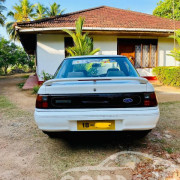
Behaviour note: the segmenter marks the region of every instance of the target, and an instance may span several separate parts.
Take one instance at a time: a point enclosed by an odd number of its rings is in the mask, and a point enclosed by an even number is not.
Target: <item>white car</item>
[[[153,86],[145,79],[140,77],[133,66],[125,56],[80,56],[78,57],[72,57],[64,59],[54,76],[54,79],[45,82],[39,90],[36,102],[35,116],[35,120],[39,128],[45,133],[52,136],[52,132],[71,131],[138,131],[144,135],[154,128],[155,128],[159,118],[159,110],[157,101]]]

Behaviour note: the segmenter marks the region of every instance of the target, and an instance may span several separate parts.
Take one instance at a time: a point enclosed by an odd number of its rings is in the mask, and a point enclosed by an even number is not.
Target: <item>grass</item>
[[[151,142],[156,143],[166,144],[166,140],[164,139],[160,139],[154,138],[150,140]]]
[[[22,83],[18,83],[17,86],[21,89],[22,89],[25,83],[26,82],[20,82]],[[29,75],[24,75],[20,77],[23,78],[25,80],[29,78]]]
[[[160,103],[160,107],[161,117],[159,123],[160,124],[158,124],[161,129],[168,129],[174,131],[174,130],[179,130],[180,128],[180,120],[179,122],[180,113],[179,108],[180,110],[180,102],[169,102],[167,103]],[[178,132],[180,131],[176,131]]]
[[[33,87],[33,94],[37,94],[39,90],[40,86],[38,85],[37,85]]]
[[[18,83],[17,86],[21,89],[22,89],[25,83],[26,82],[21,82],[23,83]]]
[[[15,105],[8,100],[5,96],[0,95],[0,112],[3,113],[4,116],[9,119],[14,118],[16,118],[30,115],[30,113],[24,111],[16,107],[16,105]]]
[[[162,136],[164,136],[162,139],[158,139],[157,142],[157,143],[161,144],[161,148],[167,152],[170,153],[176,152],[180,152],[180,130],[179,132],[180,126],[180,118],[179,120],[180,114],[180,110],[179,112],[180,106],[180,102],[169,102],[165,103],[161,103],[159,104],[160,110],[161,116],[160,114],[160,119],[157,126],[156,130],[161,133]],[[164,135],[167,134],[168,131],[172,137],[168,139]]]
[[[28,79],[29,77],[29,75],[25,75],[21,77],[24,79]]]
[[[172,154],[174,151],[174,149],[170,147],[165,147],[164,150],[170,154]]]
[[[5,96],[0,96],[0,107],[1,111],[6,110],[4,111],[9,112],[7,111],[15,108],[15,106],[8,100],[7,99]]]

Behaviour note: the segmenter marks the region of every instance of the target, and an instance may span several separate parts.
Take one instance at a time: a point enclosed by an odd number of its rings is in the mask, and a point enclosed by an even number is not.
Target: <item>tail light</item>
[[[42,95],[38,95],[36,101],[36,108],[47,109],[48,107],[48,96]]]
[[[145,93],[144,96],[144,106],[147,107],[153,107],[158,105],[156,97],[155,92],[150,92],[152,93]]]

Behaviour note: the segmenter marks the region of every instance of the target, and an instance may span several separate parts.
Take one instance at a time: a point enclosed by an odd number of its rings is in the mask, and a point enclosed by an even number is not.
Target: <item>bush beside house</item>
[[[153,73],[157,76],[158,80],[165,85],[175,86],[176,87],[180,87],[180,67],[157,67],[153,69]]]

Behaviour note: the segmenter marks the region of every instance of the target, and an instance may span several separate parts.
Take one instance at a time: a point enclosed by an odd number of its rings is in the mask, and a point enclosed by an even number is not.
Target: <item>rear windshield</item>
[[[119,57],[115,58],[109,58],[111,59],[105,58],[87,58],[81,59],[83,58],[77,59],[79,58],[73,59],[65,59],[60,66],[55,74],[55,78],[57,79],[62,78],[75,78],[94,77],[128,77],[126,76],[136,77],[139,75],[138,74],[131,63],[127,58],[123,57]]]

